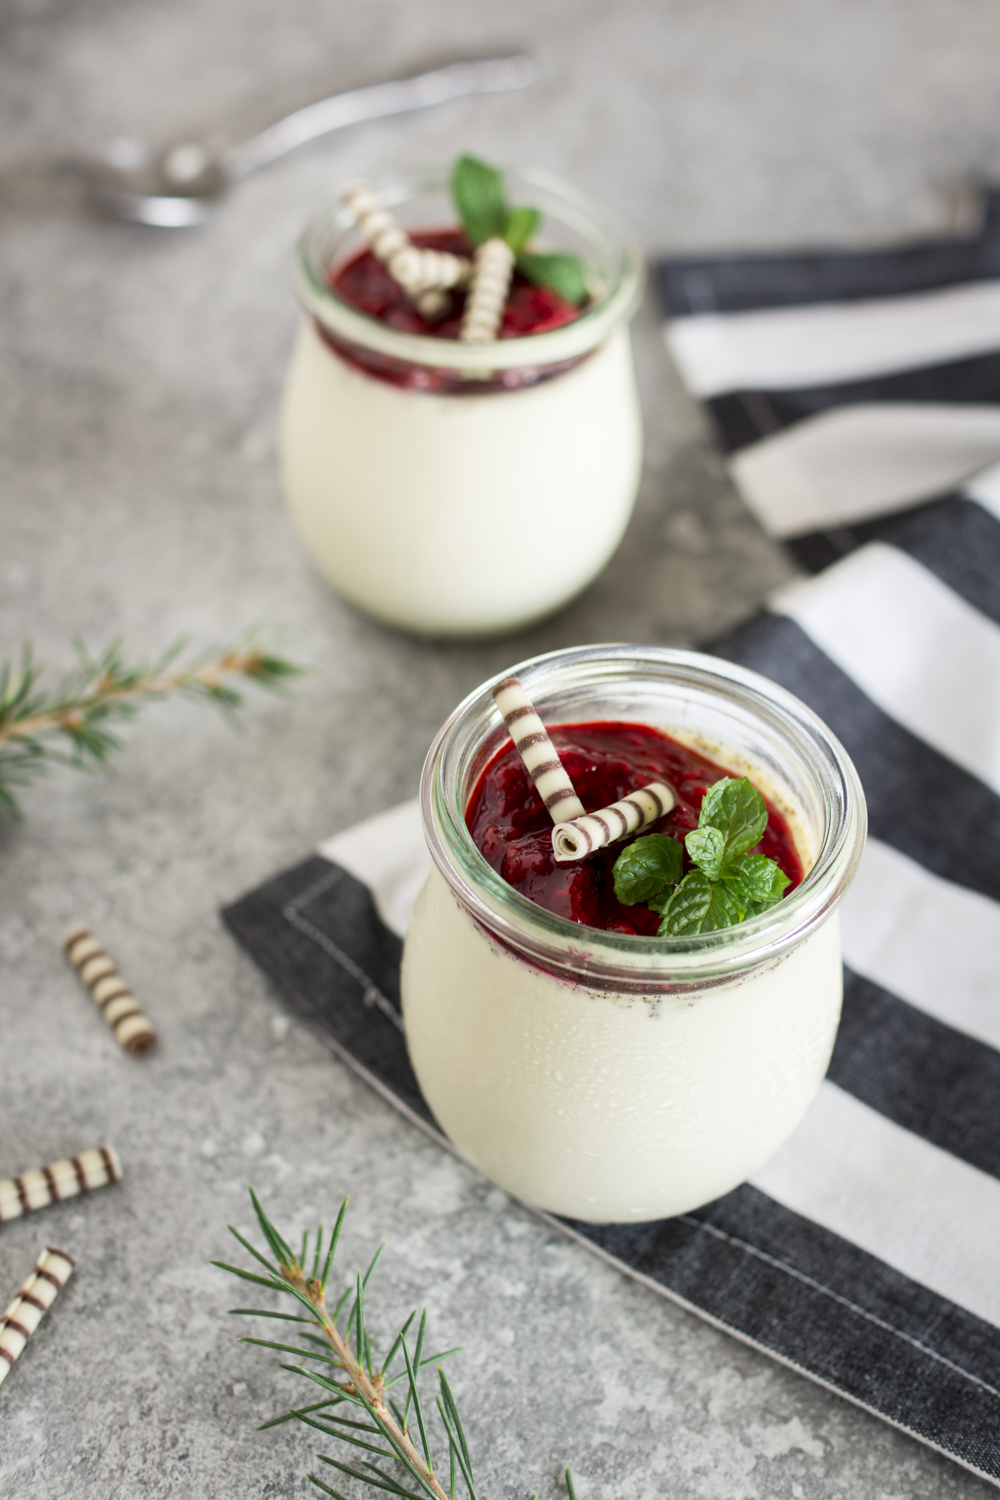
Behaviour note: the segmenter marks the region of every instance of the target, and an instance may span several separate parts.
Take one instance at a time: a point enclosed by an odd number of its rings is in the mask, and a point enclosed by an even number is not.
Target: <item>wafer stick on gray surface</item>
[[[86,1150],[71,1158],[62,1159],[39,1169],[33,1169],[12,1178],[0,1180],[0,1223],[120,1180],[122,1175],[119,1160],[112,1147],[103,1146]]]
[[[524,763],[546,808],[555,823],[585,816],[585,810],[537,712],[516,677],[509,677],[493,687],[492,694],[516,748]]]
[[[676,792],[665,783],[655,782],[631,793],[625,798],[599,811],[556,824],[552,830],[553,853],[557,862],[564,863],[585,859],[600,849],[642,829],[670,812],[677,803]]]
[[[498,236],[486,241],[477,248],[473,263],[472,276],[460,330],[460,340],[473,343],[492,342],[497,338],[502,321],[514,266],[514,253],[506,241]]]
[[[79,924],[71,928],[63,938],[64,949],[124,1050],[131,1056],[138,1056],[147,1051],[156,1041],[155,1030],[105,950],[86,926]]]
[[[0,1318],[0,1384],[4,1380],[46,1312],[75,1269],[76,1261],[66,1253],[48,1246],[39,1257],[32,1272],[23,1284],[17,1295]]]

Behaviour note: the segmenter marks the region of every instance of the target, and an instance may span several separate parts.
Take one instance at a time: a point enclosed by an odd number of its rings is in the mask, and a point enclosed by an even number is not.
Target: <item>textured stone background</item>
[[[413,792],[426,744],[447,710],[483,676],[540,648],[605,639],[697,643],[742,620],[791,569],[734,499],[702,423],[667,364],[651,299],[634,327],[649,434],[642,501],[622,549],[602,579],[564,615],[518,639],[473,648],[406,641],[351,612],[314,576],[281,510],[274,471],[274,411],[296,315],[286,284],[287,251],[301,220],[348,176],[449,158],[458,147],[552,168],[616,208],[649,250],[876,242],[966,223],[968,179],[1000,174],[996,73],[1000,10],[983,0],[517,0],[500,7],[477,0],[172,0],[4,0],[0,57],[3,357],[0,373],[0,643],[9,652],[27,634],[53,669],[69,663],[69,632],[162,647],[179,630],[212,640],[259,619],[276,622],[313,672],[287,704],[257,700],[238,737],[208,713],[178,704],[149,711],[108,781],[58,773],[25,795],[26,823],[0,832],[0,1170],[18,1170],[103,1139],[117,1143],[128,1173],[123,1186],[0,1231],[0,1289],[12,1289],[46,1240],[77,1254],[80,1273],[0,1396],[0,1492],[11,1499],[305,1495],[306,1435],[251,1430],[287,1400],[290,1384],[267,1355],[235,1343],[231,1286],[206,1260],[227,1250],[226,1218],[247,1227],[246,1181],[253,1179],[280,1220],[300,1228],[352,1193],[345,1267],[388,1236],[374,1325],[383,1328],[426,1296],[437,1341],[468,1346],[454,1370],[487,1496],[557,1495],[559,1466],[572,1460],[582,1500],[969,1497],[993,1493],[960,1469],[639,1287],[552,1234],[402,1122],[296,1023],[219,925],[216,908],[332,832]],[[327,139],[247,183],[207,229],[177,234],[99,222],[67,199],[47,165],[64,147],[127,131],[158,137],[245,117],[457,53],[526,44],[546,71],[530,96],[496,96]],[[161,1026],[161,1052],[141,1064],[124,1059],[65,968],[56,939],[71,918],[93,923]]]

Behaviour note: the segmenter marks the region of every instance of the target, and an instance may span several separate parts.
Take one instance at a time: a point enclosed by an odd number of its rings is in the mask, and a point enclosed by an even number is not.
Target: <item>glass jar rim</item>
[[[325,329],[347,342],[409,364],[454,371],[544,368],[578,358],[594,349],[635,312],[642,293],[643,269],[639,247],[621,225],[597,203],[545,171],[505,169],[504,176],[519,193],[522,187],[541,196],[543,211],[603,245],[609,264],[604,281],[595,294],[593,303],[573,322],[547,332],[477,344],[400,331],[344,302],[326,279],[330,258],[328,248],[331,234],[352,228],[354,220],[344,205],[332,205],[309,221],[299,239],[293,258],[293,285],[299,302]],[[390,210],[418,195],[442,191],[448,184],[447,168],[378,179],[369,186],[382,206]]]
[[[537,657],[495,676],[466,697],[441,728],[426,758],[420,787],[424,832],[433,860],[457,898],[478,923],[523,958],[590,988],[631,993],[667,992],[718,985],[778,960],[830,916],[839,904],[856,872],[868,827],[864,793],[850,756],[822,720],[795,696],[759,674],[718,657],[670,648],[621,644],[559,650]],[[553,686],[560,670],[593,675],[597,686],[625,680],[637,666],[648,668],[665,682],[712,688],[783,735],[812,773],[822,794],[827,827],[804,880],[776,906],[729,929],[687,937],[657,938],[587,928],[541,908],[507,884],[480,853],[467,829],[460,785],[451,782],[461,736],[481,748],[502,723],[490,690],[506,676],[518,675],[530,697]]]

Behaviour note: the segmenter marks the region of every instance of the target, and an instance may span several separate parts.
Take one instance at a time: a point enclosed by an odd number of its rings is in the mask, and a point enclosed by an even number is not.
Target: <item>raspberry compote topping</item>
[[[644,906],[623,906],[614,895],[612,868],[629,840],[622,840],[579,865],[557,865],[552,855],[551,820],[513,744],[508,742],[494,755],[477,782],[467,807],[466,822],[476,846],[502,878],[526,897],[550,911],[582,925],[627,934],[656,935],[661,917]],[[661,779],[677,790],[678,802],[670,814],[641,831],[663,833],[680,840],[697,826],[702,799],[707,787],[731,772],[653,728],[635,723],[598,722],[549,727],[551,738],[587,812],[598,811],[645,784]],[[766,834],[752,851],[775,860],[795,888],[804,873],[787,820],[769,800]]]
[[[397,330],[457,342],[466,300],[463,290],[452,292],[452,305],[446,316],[436,321],[427,321],[370,250],[362,250],[328,275],[329,284],[348,305]],[[463,380],[452,370],[418,366],[347,343],[320,325],[320,334],[350,364],[391,383],[409,388],[479,395],[492,388],[516,388],[540,381],[569,367],[576,359],[551,366],[501,371],[491,380]],[[581,310],[549,288],[536,286],[515,270],[499,335],[503,340],[547,333],[577,319]],[[411,233],[414,246],[471,257],[473,248],[460,229]]]

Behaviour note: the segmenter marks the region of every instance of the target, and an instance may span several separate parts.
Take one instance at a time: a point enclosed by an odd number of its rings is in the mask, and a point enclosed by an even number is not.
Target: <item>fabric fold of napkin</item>
[[[930,421],[939,464],[906,491],[869,478],[865,507],[835,486],[848,470],[834,466],[821,509],[815,488],[755,491],[737,466],[733,472],[759,514],[815,562],[838,560],[776,594],[767,612],[717,648],[719,654],[779,682],[819,712],[855,759],[869,802],[870,840],[842,913],[845,965],[844,1014],[828,1076],[794,1137],[744,1185],[699,1211],[651,1224],[601,1227],[547,1220],[636,1278],[1000,1485],[1000,653],[1000,464],[968,480],[974,450],[1000,460],[1000,407],[940,392],[922,408],[974,410],[984,423],[961,451]],[[223,914],[232,931],[344,1059],[423,1130],[438,1134],[409,1066],[399,1011],[399,961],[408,912],[428,864],[415,802],[330,839],[316,854],[236,902]],[[705,317],[738,317],[748,308],[793,312],[835,296],[842,311],[963,286],[984,289],[1000,270],[1000,217],[993,202],[979,240],[869,256],[689,263],[663,268],[662,283],[679,327]],[[703,373],[703,399],[738,397],[744,413],[788,390],[813,393],[875,379],[876,340],[861,371],[858,339],[837,366],[829,348],[781,386],[758,353],[737,368],[732,340],[714,351],[714,388]],[[933,343],[930,320],[905,336],[937,373],[992,356],[987,348]],[[891,473],[902,429],[889,423],[859,457]],[[733,418],[728,446],[734,455],[807,426],[814,417],[799,415],[744,444]],[[735,406],[712,407],[724,429]],[[953,455],[947,484],[940,484],[944,451]],[[685,370],[699,342],[687,335]],[[1000,352],[1000,290],[995,327]]]

